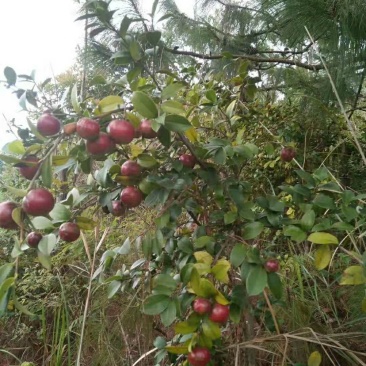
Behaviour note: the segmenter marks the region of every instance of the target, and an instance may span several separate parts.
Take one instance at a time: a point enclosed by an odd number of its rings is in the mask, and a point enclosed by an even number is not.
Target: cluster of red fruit
[[[208,315],[211,321],[223,325],[228,321],[230,314],[229,306],[216,303],[212,306],[211,301],[205,298],[197,298],[193,304],[193,311],[201,315]],[[188,355],[188,359],[189,363],[193,366],[206,366],[209,362],[211,358],[211,354],[209,349],[204,347],[195,347]]]
[[[156,138],[158,134],[153,129],[149,120],[144,119],[136,129],[130,122],[120,119],[113,120],[109,123],[105,132],[101,132],[98,121],[88,118],[82,118],[78,121],[63,126],[64,135],[70,135],[76,132],[80,137],[86,140],[86,150],[93,156],[103,156],[116,151],[116,144],[129,144],[133,139],[142,137],[146,139]],[[23,200],[22,209],[26,214],[34,216],[47,216],[54,206],[55,202],[54,198],[48,190],[43,188],[31,189]],[[116,216],[123,216],[127,208],[137,207],[143,200],[143,193],[136,186],[127,186],[121,191],[120,200],[111,202],[112,214]],[[60,120],[50,113],[46,112],[38,119],[37,130],[43,137],[51,137],[61,133],[62,127]],[[0,227],[6,229],[17,229],[18,226],[12,217],[12,212],[18,205],[12,201],[0,203]],[[18,166],[20,174],[28,180],[33,180],[40,169],[40,162],[36,155],[29,155],[23,158],[24,164]],[[59,229],[59,235],[61,239],[70,242],[77,240],[80,235],[80,230],[77,224],[72,222],[68,222],[61,225]],[[121,166],[121,175],[127,177],[136,177],[141,175],[141,167],[134,161],[128,160]],[[196,163],[195,156],[188,154],[183,154],[178,158],[185,167],[193,168]],[[29,247],[36,247],[42,238],[42,233],[32,232],[26,237]]]
[[[46,216],[51,212],[54,207],[55,201],[53,195],[47,189],[41,188],[37,188],[29,191],[24,198],[21,206],[24,213],[33,216]],[[14,209],[18,207],[18,203],[8,201],[0,203],[0,227],[6,229],[17,229],[18,225],[14,220],[12,214]],[[59,229],[59,235],[61,239],[68,242],[72,242],[78,239],[80,235],[80,230],[77,224],[72,222],[66,222],[61,225]],[[42,234],[38,232],[30,232],[27,237],[27,242],[29,246],[34,248],[37,247],[42,238]]]

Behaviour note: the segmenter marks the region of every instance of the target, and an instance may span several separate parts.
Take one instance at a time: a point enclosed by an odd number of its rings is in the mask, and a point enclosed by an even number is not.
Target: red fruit
[[[134,138],[140,138],[142,135],[141,131],[140,126],[136,128],[135,127]]]
[[[90,141],[88,140],[86,144],[86,148],[89,153],[95,156],[103,155],[108,154],[114,151],[115,149],[115,144],[113,140],[105,133],[100,133],[99,137],[94,141]]]
[[[71,135],[75,133],[76,131],[77,126],[76,122],[74,122],[64,125],[63,130],[65,135]]]
[[[131,208],[136,207],[141,203],[143,199],[143,195],[139,189],[135,187],[130,186],[125,188],[124,188],[121,193],[121,201],[126,207]]]
[[[61,123],[57,118],[52,115],[48,113],[44,113],[38,120],[37,125],[37,129],[40,134],[45,137],[51,136],[55,135],[60,132],[61,128]]]
[[[197,313],[201,315],[206,314],[211,312],[211,302],[208,300],[204,298],[198,298],[194,301],[193,306],[193,310]]]
[[[59,229],[59,235],[61,239],[68,242],[72,242],[78,239],[80,235],[80,230],[77,224],[75,223],[69,222],[65,222],[67,223],[62,224]]]
[[[13,202],[9,201],[5,201],[5,202],[0,203],[0,227],[4,229],[16,229],[19,227],[18,226],[14,220],[13,221],[12,214],[13,210],[17,207],[17,204]]]
[[[202,347],[195,347],[188,355],[188,359],[189,363],[193,366],[206,366],[209,362],[211,358],[211,355],[209,349]]]
[[[29,180],[32,180],[38,171],[39,165],[37,164],[31,166],[29,165],[23,164],[23,165],[19,167],[19,173],[25,178]],[[28,162],[37,163],[39,162],[38,158],[34,155],[29,155],[22,159],[24,162]]]
[[[116,142],[122,144],[127,144],[131,142],[133,140],[135,132],[135,129],[131,123],[125,120],[114,120],[109,123],[109,124],[107,128],[107,131],[111,138]]]
[[[87,140],[93,140],[97,139],[100,133],[100,126],[98,122],[94,120],[86,118],[82,118],[77,122],[76,127],[76,131],[80,137],[81,137]]]
[[[151,121],[144,119],[146,120],[142,120],[140,126],[137,128],[141,131],[141,135],[145,138],[150,139],[154,138],[158,136],[157,132],[156,132],[152,129],[151,122]]]
[[[126,207],[123,205],[122,205],[121,201],[112,201],[112,215],[118,217],[123,216],[126,212]]]
[[[179,160],[185,167],[192,168],[194,167],[196,163],[196,159],[193,155],[187,154],[182,154],[179,158]]]
[[[121,175],[126,176],[139,176],[141,173],[141,169],[139,165],[136,162],[128,160],[121,166]]]
[[[276,259],[270,259],[265,262],[264,266],[267,272],[277,272],[279,270],[280,266],[279,261]]]
[[[282,161],[289,162],[293,160],[293,159],[296,155],[296,151],[291,147],[286,147],[281,150],[280,157]]]
[[[46,215],[53,209],[55,202],[54,198],[51,193],[47,190],[42,188],[37,188],[39,189],[34,189],[28,192],[28,194],[24,197],[22,205],[23,210],[28,214],[35,216],[42,216]]]
[[[37,232],[32,232],[28,234],[26,239],[29,246],[29,247],[36,248],[38,245],[43,236],[42,235],[41,233]]]
[[[217,323],[222,323],[220,324],[226,323],[229,318],[230,313],[229,306],[227,305],[222,305],[218,303],[217,303],[213,306],[212,311],[210,316],[210,320]]]

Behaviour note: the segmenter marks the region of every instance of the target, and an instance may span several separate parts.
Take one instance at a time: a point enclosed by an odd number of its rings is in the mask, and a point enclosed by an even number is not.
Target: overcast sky
[[[18,74],[30,74],[32,70],[36,70],[36,79],[40,81],[58,74],[66,70],[74,63],[77,45],[82,43],[83,35],[83,22],[74,22],[78,15],[79,4],[72,0],[0,0],[0,12],[1,16],[0,27],[0,47],[1,51],[0,64],[0,80],[4,80],[3,71],[6,66],[13,67]],[[7,127],[5,119],[25,120],[25,112],[18,113],[21,109],[18,105],[16,98],[10,91],[0,85],[0,148],[6,142],[13,140],[14,136],[4,133]],[[194,0],[176,0],[180,9],[188,14],[192,15]],[[141,0],[145,8],[151,9],[152,0]]]

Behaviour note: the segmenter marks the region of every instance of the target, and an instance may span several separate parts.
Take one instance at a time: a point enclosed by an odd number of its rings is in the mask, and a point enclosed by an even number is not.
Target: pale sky
[[[1,16],[0,27],[0,48],[1,52],[0,63],[0,80],[4,80],[3,71],[6,66],[13,67],[18,74],[30,74],[33,68],[36,72],[36,78],[38,82],[67,70],[75,61],[77,45],[82,43],[83,37],[83,22],[74,22],[78,15],[79,4],[72,0],[0,0],[0,12]],[[26,112],[22,112],[14,95],[0,84],[0,149],[4,143],[14,140],[13,135],[3,133],[7,127],[4,117],[9,120],[13,118],[20,121],[25,121]],[[178,7],[183,11],[192,16],[194,0],[177,0]],[[150,10],[154,0],[141,0],[145,9]]]

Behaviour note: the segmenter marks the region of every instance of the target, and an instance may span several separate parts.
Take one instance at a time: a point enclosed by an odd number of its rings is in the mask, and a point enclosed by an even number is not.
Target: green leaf
[[[53,221],[53,223],[65,222],[70,220],[72,215],[71,211],[64,205],[59,203],[56,203],[53,209],[49,214]]]
[[[219,339],[221,337],[221,333],[220,326],[216,323],[213,322],[206,318],[203,322],[202,325],[202,329],[205,336],[213,340]]]
[[[78,99],[78,94],[77,83],[75,83],[71,91],[71,103],[74,110],[77,114],[80,114],[82,111],[79,104]]]
[[[160,274],[156,276],[155,276],[153,280],[153,283],[154,293],[162,293],[165,295],[169,295],[174,292],[175,288],[176,290],[177,284],[176,282],[170,275],[166,274]]]
[[[133,95],[131,100],[135,110],[142,116],[148,118],[154,118],[158,117],[158,110],[156,105],[152,99],[146,94],[140,91],[136,91]]]
[[[38,250],[37,252],[39,261],[42,265],[42,266],[48,270],[51,270],[51,257],[48,255],[46,255],[42,252]]]
[[[167,352],[174,354],[181,355],[188,354],[189,352],[189,350],[187,345],[180,345],[176,346],[166,346],[165,348]],[[192,332],[186,333],[181,333],[177,332],[175,333],[182,334],[188,334]]]
[[[163,89],[162,94],[162,99],[164,100],[175,96],[178,92],[178,91],[184,87],[184,84],[179,82],[175,83],[170,84]]]
[[[155,158],[148,154],[140,154],[137,159],[137,162],[141,167],[146,168],[151,168],[158,164]]]
[[[37,316],[35,314],[28,310],[28,308],[21,304],[16,297],[14,293],[14,297],[13,295],[12,299],[17,310],[22,313],[28,316],[35,317],[33,316]]]
[[[14,195],[18,197],[25,197],[27,195],[27,191],[13,187],[9,186],[5,186],[5,187],[7,190],[9,192]]]
[[[283,232],[285,236],[290,236],[292,241],[294,241],[297,243],[299,243],[305,240],[306,240],[307,234],[302,229],[297,226],[293,225],[285,226]]]
[[[320,366],[322,361],[322,357],[320,353],[317,351],[313,352],[312,352],[308,359],[307,366]]]
[[[4,75],[6,79],[9,86],[15,85],[17,79],[17,75],[13,68],[7,66],[7,67],[4,68]]]
[[[86,217],[78,216],[74,218],[77,225],[78,225],[80,229],[85,230],[92,230],[96,227],[97,223],[91,219]]]
[[[161,32],[159,31],[152,31],[147,33],[146,32],[146,36],[149,43],[153,46],[157,46],[161,38]]]
[[[217,101],[217,99],[216,94],[214,90],[211,89],[206,92],[206,98],[212,102],[212,103],[216,103]]]
[[[132,58],[133,58],[134,61],[139,61],[141,59],[140,46],[138,42],[134,41],[132,41],[129,46],[129,50]]]
[[[38,217],[33,218],[31,222],[32,222],[33,227],[38,230],[44,230],[53,229],[54,227],[52,221],[45,217],[41,216],[36,216]]]
[[[332,244],[337,245],[339,242],[337,238],[333,235],[328,233],[322,232],[316,232],[311,234],[310,234],[307,240],[315,244]]]
[[[277,273],[273,272],[269,272],[268,275],[267,282],[268,280],[268,286],[273,295],[278,299],[281,299],[282,295],[283,289],[282,283],[280,277]]]
[[[247,291],[249,296],[254,296],[258,295],[263,292],[263,291],[267,285],[267,273],[263,267],[259,265],[254,265],[256,266],[251,266],[249,273],[246,280],[246,285]]]
[[[215,240],[213,237],[209,236],[202,236],[194,240],[194,245],[196,249],[200,249],[206,247],[211,244],[215,242]]]
[[[197,296],[200,296],[205,298],[209,298],[215,295],[217,291],[212,282],[204,278],[201,278],[199,282],[199,287],[195,292]]]
[[[160,315],[162,323],[165,327],[168,327],[169,326],[175,321],[177,313],[177,310],[175,301],[170,301],[169,305],[167,307]]]
[[[121,288],[122,282],[117,280],[114,280],[110,282],[107,289],[107,293],[108,299],[111,299],[118,291]]]
[[[309,230],[313,227],[315,220],[316,215],[314,211],[312,210],[310,210],[306,212],[301,219],[300,222],[301,225],[304,230]]]
[[[0,160],[7,164],[17,164],[22,162],[22,160],[18,158],[12,156],[1,154],[0,155]]]
[[[160,314],[169,306],[170,302],[171,301],[169,296],[165,295],[152,295],[148,297],[147,298],[143,305],[143,312],[148,315],[156,315]]]
[[[225,225],[228,225],[236,221],[238,215],[237,212],[231,211],[226,213],[225,213],[224,217],[224,221]]]
[[[230,257],[230,262],[234,267],[238,267],[242,264],[245,259],[246,255],[246,249],[243,244],[237,244],[233,249],[231,252]]]
[[[230,262],[225,259],[219,259],[213,267],[212,266],[211,273],[214,275],[216,279],[217,280],[223,283],[227,283],[229,282],[228,271],[229,271],[231,267]]]
[[[41,173],[42,181],[43,185],[49,188],[51,188],[52,184],[52,177],[53,179],[52,172],[52,158],[50,155],[46,160],[42,162]]]
[[[253,239],[259,236],[262,231],[264,227],[264,225],[260,222],[254,222],[252,223],[246,224],[243,230],[242,237],[244,240],[248,240]]]
[[[184,117],[179,115],[173,114],[171,115],[167,115],[165,119],[165,127],[169,130],[175,132],[184,132],[190,128],[192,127],[189,121]]]
[[[3,147],[3,151],[6,152],[13,154],[19,155],[23,155],[24,154],[26,150],[25,149],[22,141],[20,140],[16,140],[7,144]]]
[[[161,107],[164,112],[171,114],[185,114],[185,112],[184,108],[182,104],[176,101],[170,100],[169,100],[162,103]]]
[[[314,199],[313,202],[316,206],[327,209],[335,209],[336,207],[334,201],[334,199],[326,195],[322,194],[317,194]]]
[[[124,102],[122,98],[120,96],[116,95],[111,95],[106,97],[99,101],[98,106],[98,110],[99,114],[109,113],[110,112],[119,108],[123,106]]]
[[[132,22],[133,22],[132,19],[131,19],[126,16],[125,15],[121,23],[119,33],[122,39],[123,38],[127,35],[126,34],[128,29]]]
[[[54,234],[50,234],[48,235],[44,235],[38,245],[38,248],[39,252],[40,252],[46,256],[50,256],[51,253],[56,246],[57,240],[56,236]]]
[[[366,284],[366,278],[364,270],[364,267],[359,265],[355,265],[349,267],[345,269],[343,273],[340,281],[340,285],[357,285]]]
[[[167,343],[165,338],[158,336],[160,337],[156,337],[153,343],[153,344],[156,348],[161,349],[165,348],[165,347]]]
[[[325,268],[329,265],[331,258],[331,253],[329,245],[323,245],[319,247],[315,250],[314,257],[314,263],[317,270],[321,270]]]
[[[6,278],[10,275],[14,267],[14,264],[12,263],[6,263],[0,267],[0,284],[4,282]]]
[[[167,130],[164,126],[160,126],[158,133],[158,138],[162,145],[168,148],[171,144],[171,132]]]

